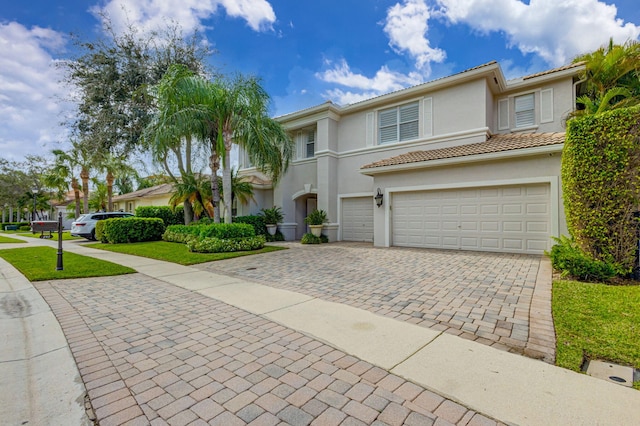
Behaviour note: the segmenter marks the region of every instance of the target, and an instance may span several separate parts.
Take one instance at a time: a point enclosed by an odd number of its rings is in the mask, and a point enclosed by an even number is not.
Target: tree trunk
[[[84,168],[83,166],[80,176],[82,180],[83,202],[83,213],[89,213],[88,199],[89,201],[89,173],[85,166]]]
[[[209,159],[211,174],[210,181],[211,179],[212,197],[212,201],[214,209],[214,223],[220,223],[220,194],[218,186],[217,171],[219,170],[220,162],[219,157],[216,151],[212,148],[212,153]],[[215,141],[211,144],[214,145]]]
[[[113,211],[113,204],[112,200],[113,190],[114,177],[111,171],[108,171],[106,177],[107,187],[108,207],[108,211]]]
[[[74,192],[75,206],[75,219],[77,219],[80,215],[80,204],[79,185],[77,179],[73,176],[71,185]]]
[[[232,185],[231,178],[230,155],[230,149],[225,149],[225,158],[223,164],[223,173],[222,180],[223,184],[224,210],[224,223],[232,223],[232,209],[231,211],[232,203]]]
[[[189,225],[193,219],[193,211],[192,206],[189,200],[185,199],[183,203],[184,223],[185,225]]]

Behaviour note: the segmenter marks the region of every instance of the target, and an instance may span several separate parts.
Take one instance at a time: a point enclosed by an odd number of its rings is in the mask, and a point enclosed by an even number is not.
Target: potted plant
[[[305,224],[309,225],[312,234],[317,237],[320,237],[324,222],[327,222],[327,215],[325,211],[316,209],[309,214],[304,220]]]
[[[267,230],[270,235],[275,235],[277,228],[277,224],[283,220],[283,215],[282,210],[279,206],[275,206],[268,209],[261,209],[261,215],[265,223]]]

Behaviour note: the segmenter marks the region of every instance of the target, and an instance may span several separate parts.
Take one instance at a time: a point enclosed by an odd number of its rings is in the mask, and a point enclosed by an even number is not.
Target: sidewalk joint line
[[[440,331],[435,337],[417,349],[409,355],[391,367],[388,371],[390,372],[397,367],[408,360],[408,359],[412,357],[432,343],[446,332]]]

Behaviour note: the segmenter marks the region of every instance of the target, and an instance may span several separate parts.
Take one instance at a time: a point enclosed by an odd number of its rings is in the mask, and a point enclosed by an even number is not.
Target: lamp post
[[[33,194],[33,209],[31,221],[33,222],[35,220],[36,210],[36,198],[38,191],[38,189],[35,185],[31,190]]]

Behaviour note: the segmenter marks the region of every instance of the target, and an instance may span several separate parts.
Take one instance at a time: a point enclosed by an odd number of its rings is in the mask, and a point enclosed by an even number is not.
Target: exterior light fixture
[[[383,203],[383,195],[380,188],[377,188],[377,193],[374,197],[377,207],[380,207]]]

